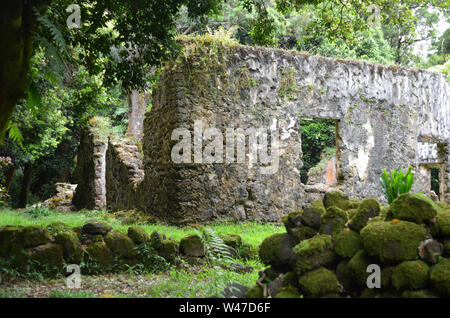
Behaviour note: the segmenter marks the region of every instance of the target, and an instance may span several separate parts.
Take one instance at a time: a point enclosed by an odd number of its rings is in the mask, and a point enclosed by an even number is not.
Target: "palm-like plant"
[[[411,190],[412,185],[414,181],[414,173],[412,173],[412,167],[410,166],[405,174],[402,171],[400,167],[395,170],[390,170],[390,176],[384,168],[380,180],[381,178],[381,184],[385,192],[386,199],[387,199],[389,204],[397,198],[400,194],[407,193]]]

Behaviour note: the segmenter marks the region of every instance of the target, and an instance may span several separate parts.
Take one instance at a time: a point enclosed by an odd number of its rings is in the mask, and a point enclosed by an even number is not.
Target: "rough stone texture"
[[[423,155],[421,143],[449,145],[450,110],[449,85],[444,76],[426,71],[399,67],[374,65],[363,62],[339,60],[301,54],[297,52],[241,46],[224,48],[225,61],[223,70],[213,63],[210,74],[203,74],[204,83],[198,74],[189,70],[192,60],[187,61],[182,57],[162,74],[159,87],[155,90],[152,110],[146,114],[144,126],[144,165],[146,174],[144,183],[148,193],[141,208],[158,214],[174,222],[207,220],[213,218],[275,220],[288,211],[300,208],[309,201],[305,186],[301,184],[299,170],[302,166],[301,139],[298,128],[302,118],[332,119],[337,121],[337,187],[352,198],[374,197],[385,204],[385,199],[379,183],[379,175],[383,168],[389,169],[411,165],[417,173],[421,164],[435,160]],[[205,127],[216,127],[224,134],[226,127],[242,128],[275,126],[281,131],[279,170],[274,174],[261,175],[259,164],[249,167],[248,163],[179,164],[173,163],[170,156],[172,146],[178,142],[170,139],[173,128],[188,128],[192,133],[194,120],[202,120]],[[445,200],[450,201],[449,189],[449,151],[442,156],[445,170]],[[427,191],[430,185],[418,174],[412,191]],[[249,83],[246,87],[244,77]]]
[[[77,186],[76,184],[62,183],[56,183],[55,185],[56,191],[56,195],[48,199],[41,203],[41,205],[50,209],[67,212],[76,210],[72,203],[73,196]],[[36,203],[33,207],[38,205]]]
[[[106,193],[105,178],[106,166],[105,157],[108,144],[106,137],[102,137],[92,129],[83,130],[78,148],[77,157],[77,165],[74,173],[77,184],[76,190],[72,200],[73,205],[79,209],[83,208],[101,210],[106,208]]]
[[[152,109],[145,115],[143,143],[145,177],[139,182],[134,181],[127,158],[120,162],[112,162],[109,170],[118,172],[107,180],[116,180],[108,189],[108,204],[112,209],[135,208],[160,217],[172,223],[192,223],[212,220],[257,220],[274,221],[290,211],[297,210],[318,199],[322,199],[325,192],[340,189],[352,199],[372,197],[386,204],[379,178],[382,169],[406,168],[411,165],[416,175],[412,191],[428,193],[430,189],[430,166],[436,166],[440,168],[441,199],[450,202],[450,158],[449,143],[450,111],[449,84],[443,75],[422,70],[313,56],[293,51],[205,42],[185,42],[185,53],[167,65],[153,94]],[[222,162],[198,163],[192,154],[190,163],[173,163],[171,156],[172,147],[179,143],[179,139],[170,139],[175,128],[188,129],[192,139],[199,143],[201,136],[194,137],[194,121],[202,121],[202,132],[211,127],[218,128],[226,145],[226,128],[262,128],[273,137],[277,131],[280,138],[280,152],[278,168],[274,174],[263,174],[261,168],[267,168],[270,164],[261,164],[260,155],[255,164],[249,164],[249,157],[256,155],[248,150],[248,136],[245,140],[245,157],[243,163],[236,163],[236,156],[226,156],[227,150],[224,146]],[[301,119],[332,119],[337,123],[335,184],[302,185],[299,170],[302,166],[302,144],[299,127]],[[79,157],[80,163],[85,162],[85,179],[90,181],[93,174],[89,161]],[[92,185],[82,185],[83,192],[94,193]],[[203,136],[203,148],[211,141]],[[86,157],[93,155],[94,149],[88,149]],[[110,154],[120,153],[117,147]],[[118,154],[110,160],[121,159]],[[83,140],[79,147],[87,147]],[[192,153],[195,147],[191,141]]]
[[[127,210],[134,209],[140,200],[139,196],[140,194],[137,190],[138,186],[144,178],[144,172],[142,168],[142,156],[137,146],[130,141],[125,140],[117,141],[110,138],[106,155],[106,197],[108,209],[116,210]]]

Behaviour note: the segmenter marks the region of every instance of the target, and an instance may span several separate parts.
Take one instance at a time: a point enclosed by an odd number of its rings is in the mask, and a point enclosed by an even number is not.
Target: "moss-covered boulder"
[[[82,229],[81,229],[83,233],[88,234],[95,235],[99,234],[101,235],[105,235],[110,231],[112,230],[112,227],[106,223],[93,220],[83,225]]]
[[[348,210],[354,208],[354,204],[349,200],[348,196],[343,193],[339,191],[334,191],[332,192],[327,192],[324,197],[323,202],[325,208],[327,209],[332,206],[338,207],[339,208],[343,210]]]
[[[165,259],[170,263],[174,263],[179,251],[179,245],[175,240],[171,239],[163,239],[160,245],[157,250],[158,254],[159,255]]]
[[[276,294],[275,294],[274,298],[301,298],[302,296],[299,291],[295,288],[291,286],[287,286],[289,287],[284,287],[280,288]]]
[[[32,225],[22,228],[22,242],[24,247],[33,247],[44,244],[50,242],[51,238],[51,237],[47,229],[41,227],[39,226]]]
[[[55,242],[59,244],[63,247],[63,255],[65,260],[70,264],[77,264],[81,263],[84,257],[84,251],[78,237],[74,231],[68,230],[70,231],[59,232],[55,238]]]
[[[189,234],[181,239],[179,248],[181,253],[187,256],[198,257],[206,256],[205,255],[205,247],[203,242],[200,236],[196,234]]]
[[[393,269],[392,276],[392,285],[398,290],[404,289],[415,290],[423,288],[426,284],[428,280],[429,276],[429,266],[423,261],[416,260],[414,261],[406,261],[399,264]]]
[[[353,283],[355,283],[358,288],[363,288],[367,286],[367,278],[371,273],[367,272],[367,267],[371,264],[373,264],[373,262],[364,251],[365,250],[360,250],[350,259],[347,265],[352,278]]]
[[[303,210],[296,210],[291,212],[287,215],[282,218],[282,221],[286,229],[287,233],[289,233],[290,234],[292,229],[298,227],[302,226],[301,217]]]
[[[294,239],[295,243],[299,243],[299,242],[313,237],[317,234],[317,230],[313,228],[306,226],[301,226],[292,229],[290,234]]]
[[[307,226],[315,229],[319,229],[320,227],[321,221],[321,217],[326,211],[325,207],[322,200],[316,200],[304,209],[302,214],[300,216],[301,223]]]
[[[343,259],[337,264],[335,272],[339,282],[342,286],[344,289],[344,291],[349,292],[355,289],[352,274],[349,267],[348,268],[349,259]]]
[[[112,265],[114,259],[113,254],[106,244],[103,242],[96,242],[88,246],[85,251],[85,261],[88,263],[94,262],[96,264],[102,269],[109,269]]]
[[[393,263],[397,263],[402,261],[413,260],[418,256],[418,248],[420,244],[426,237],[426,232],[425,228],[417,224],[406,221],[391,222],[393,221],[378,221],[376,222],[371,222],[360,232],[363,245],[366,252],[371,256],[382,262]]]
[[[63,249],[61,245],[53,243],[48,243],[38,246],[26,249],[26,254],[27,252],[30,267],[29,270],[32,271],[36,270],[48,274],[53,275],[57,273],[61,273],[63,270],[64,259],[63,258]]]
[[[292,237],[286,233],[278,233],[270,236],[265,239],[261,244],[259,248],[259,255],[261,260],[264,264],[269,265],[276,267],[288,269],[292,267],[294,259],[293,251],[294,241]]]
[[[126,258],[132,258],[136,256],[136,251],[134,248],[134,244],[132,240],[128,236],[117,230],[113,230],[109,232],[104,236],[105,243],[108,247],[115,255],[122,256]]]
[[[331,271],[323,267],[320,268],[307,273],[299,278],[299,285],[302,292],[306,297],[318,297],[329,294],[339,292],[338,281],[336,275]]]
[[[430,275],[430,280],[434,291],[437,292],[441,296],[446,297],[450,297],[450,259],[444,257],[440,262],[431,268]]]
[[[340,256],[344,258],[350,258],[354,256],[358,251],[362,249],[362,245],[360,236],[357,232],[347,229],[337,234],[334,238],[334,249],[336,253]]]
[[[372,198],[368,198],[363,200],[359,206],[356,213],[349,222],[349,227],[353,230],[357,232],[364,228],[369,220],[379,215],[380,209],[380,204],[376,199]]]
[[[0,255],[8,255],[10,251],[14,248],[20,248],[22,247],[21,236],[21,227],[17,226],[11,226],[7,225],[9,226],[0,227]]]
[[[137,245],[146,242],[150,240],[150,236],[143,228],[136,226],[130,226],[128,229],[127,233],[128,237],[132,239],[133,242]]]
[[[221,237],[225,244],[235,249],[238,249],[242,244],[242,239],[240,235],[230,233],[226,233],[226,234],[221,235]]]
[[[445,258],[450,258],[450,240],[445,240],[447,241],[444,241],[443,247],[443,251],[442,256],[447,257]]]
[[[327,208],[326,212],[321,216],[321,220],[320,233],[323,234],[328,234],[333,236],[345,229],[345,225],[348,220],[348,216],[345,211],[335,206],[330,206],[332,207]]]
[[[258,285],[256,285],[248,289],[245,295],[245,298],[263,298],[263,289]]]
[[[390,205],[387,214],[387,219],[396,219],[408,221],[413,222],[418,224],[427,223],[436,216],[437,212],[442,209],[437,205],[429,198],[422,194],[418,193],[405,193],[397,197]]]
[[[349,209],[351,210],[346,210],[348,217],[349,220],[351,220],[356,214],[358,210],[356,209]]]
[[[436,216],[434,225],[431,228],[431,232],[434,238],[450,238],[450,209],[446,210],[440,211]]]
[[[295,266],[296,272],[298,276],[306,272],[322,266],[325,266],[332,263],[336,260],[336,256],[333,250],[333,246],[332,239],[330,235],[319,235],[312,238],[303,241],[296,245],[293,250],[295,254],[296,263]]]

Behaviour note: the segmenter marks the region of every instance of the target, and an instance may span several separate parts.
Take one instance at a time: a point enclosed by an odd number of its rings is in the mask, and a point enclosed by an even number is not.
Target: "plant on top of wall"
[[[414,181],[414,173],[412,173],[412,167],[410,166],[404,175],[400,167],[394,170],[390,171],[389,175],[384,168],[380,180],[381,180],[381,184],[385,192],[385,196],[389,204],[397,198],[401,194],[408,193],[411,189],[412,185]]]

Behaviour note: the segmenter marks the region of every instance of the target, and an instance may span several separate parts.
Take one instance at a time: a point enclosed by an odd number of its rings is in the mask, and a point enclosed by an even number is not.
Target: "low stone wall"
[[[144,177],[142,160],[142,156],[137,146],[130,141],[122,140],[114,140],[110,138],[106,155],[106,195],[107,207],[113,211],[124,210],[130,210],[135,209],[140,205],[137,203],[141,201],[140,194],[137,190]]]
[[[131,266],[139,265],[137,269],[143,271],[159,271],[169,269],[169,265],[180,266],[186,262],[192,264],[201,263],[206,260],[207,254],[215,251],[209,249],[203,238],[197,234],[189,234],[182,238],[179,242],[161,233],[155,231],[149,234],[141,227],[135,225],[128,227],[126,234],[114,229],[106,223],[95,220],[90,220],[82,226],[72,228],[61,222],[52,223],[46,227],[36,226],[0,226],[0,257],[7,260],[11,269],[23,273],[38,272],[44,275],[53,276],[59,273],[65,273],[66,266],[70,264],[78,264],[82,274],[96,274],[125,271]],[[247,259],[256,257],[256,252],[252,246],[246,243],[237,235],[224,235],[222,239],[225,245],[220,248],[227,248],[233,258]],[[229,264],[231,270],[248,272],[254,269],[237,263]]]
[[[287,232],[275,234],[265,239],[260,246],[259,253],[261,260],[270,267],[264,271],[258,283],[247,291],[246,297],[337,297],[386,298],[398,297],[413,298],[450,297],[450,205],[440,202],[434,202],[422,194],[404,194],[400,196],[387,207],[382,207],[376,199],[368,198],[361,201],[351,200],[341,192],[328,192],[322,200],[318,200],[301,210],[291,212],[282,219]]]

